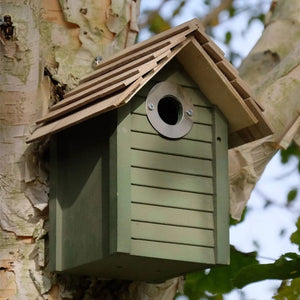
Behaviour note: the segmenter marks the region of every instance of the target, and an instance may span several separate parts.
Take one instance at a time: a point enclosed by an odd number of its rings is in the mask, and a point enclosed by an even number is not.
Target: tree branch
[[[204,26],[205,27],[213,23],[214,20],[216,20],[221,12],[229,8],[232,4],[234,0],[222,0],[220,4],[216,7],[208,14],[203,18],[202,17],[201,21]]]

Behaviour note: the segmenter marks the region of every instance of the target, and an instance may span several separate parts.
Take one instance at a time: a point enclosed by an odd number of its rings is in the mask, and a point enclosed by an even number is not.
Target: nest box
[[[28,140],[33,141],[51,134],[50,209],[50,262],[52,271],[63,271],[72,273],[134,280],[157,281],[216,265],[229,263],[229,216],[228,149],[263,137],[272,133],[262,114],[261,109],[251,97],[249,91],[235,69],[225,60],[222,52],[204,32],[199,22],[195,19],[190,21],[122,51],[101,63],[94,72],[82,79],[78,87],[67,93],[62,101],[52,106],[49,113],[37,122],[40,126]]]

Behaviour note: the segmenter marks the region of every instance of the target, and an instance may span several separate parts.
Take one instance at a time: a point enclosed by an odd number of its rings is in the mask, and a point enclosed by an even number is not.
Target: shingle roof
[[[272,131],[263,116],[261,107],[252,99],[248,88],[239,76],[237,70],[224,58],[224,54],[204,32],[201,24],[196,18],[183,24],[121,51],[107,60],[100,63],[95,71],[89,75],[81,79],[78,86],[66,94],[63,100],[52,106],[47,114],[36,122],[39,126],[27,141],[31,142],[55,133],[107,111],[112,110],[127,103],[138,91],[172,59],[176,58],[210,101],[218,106],[228,121],[231,133],[229,139],[231,146],[235,146],[258,139],[271,134]]]

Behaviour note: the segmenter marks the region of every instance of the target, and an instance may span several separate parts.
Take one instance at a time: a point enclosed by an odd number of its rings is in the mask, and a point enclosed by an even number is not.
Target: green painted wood
[[[130,102],[131,112],[132,113],[140,114],[142,115],[146,115],[146,105],[145,100],[146,102],[146,97],[136,95]]]
[[[213,210],[213,196],[204,194],[186,192],[167,190],[155,188],[151,188],[142,186],[138,186],[132,185],[131,190],[131,202],[170,207],[197,210],[212,212]]]
[[[118,140],[117,139],[117,130],[113,130],[113,131],[108,139],[109,145],[109,161],[108,159],[109,167],[109,197],[107,200],[109,208],[109,237],[108,235],[109,243],[109,253],[112,255],[116,253],[118,248],[117,230],[118,228],[118,213],[117,209],[118,199],[118,195],[117,191],[118,185],[117,153]],[[112,126],[116,126],[117,122],[117,111],[112,111],[111,114],[112,122]]]
[[[70,273],[82,275],[96,276],[102,278],[111,278],[127,280],[153,282],[163,282],[168,279],[173,278],[188,273],[197,271],[212,266],[206,262],[204,256],[204,261],[199,263],[168,259],[148,257],[142,255],[135,255],[117,254],[106,257],[104,260],[99,260],[89,264],[80,266],[71,270]],[[202,251],[202,247],[197,247],[198,251]]]
[[[206,107],[194,106],[193,121],[195,123],[210,125],[212,125],[212,113],[211,109]],[[135,102],[132,108],[132,113],[135,114],[142,115],[146,116],[145,102],[145,98],[143,97],[138,97],[138,96],[132,101]]]
[[[51,232],[49,235],[49,265],[50,271],[61,271],[61,252],[60,254],[61,247],[58,247],[60,241],[57,240],[62,238],[61,231],[61,224],[57,224],[58,220],[61,220],[61,216],[57,215],[57,199],[57,181],[58,177],[57,154],[57,147],[56,136],[51,138],[50,145],[50,160],[51,178],[50,183],[49,206],[49,216],[50,216],[49,220]]]
[[[193,121],[194,123],[203,124],[212,125],[213,121],[212,120],[212,112],[210,108],[195,106],[194,106]]]
[[[183,86],[192,87],[196,87],[197,89],[197,84],[187,75],[184,69],[181,64],[177,62],[176,58],[175,58],[168,63],[152,80],[158,82],[164,81],[166,80],[179,84]]]
[[[144,256],[153,257],[171,260],[179,260],[189,262],[196,262],[208,264],[215,264],[214,253],[214,249],[212,248],[196,246],[183,245],[164,243],[148,241],[136,240],[132,240],[131,255],[139,255]]]
[[[229,256],[228,225],[228,205],[227,126],[221,115],[214,110],[203,94],[191,85],[187,76],[172,67],[158,75],[167,76],[176,82],[190,86],[183,88],[194,104],[194,125],[188,139],[170,140],[160,137],[149,124],[145,112],[145,95],[156,82],[152,80],[139,94],[144,97],[136,97],[127,105],[119,109],[83,123],[56,135],[51,152],[51,175],[56,177],[51,182],[50,209],[50,238],[50,263],[52,271],[67,271],[88,275],[94,274],[104,277],[143,280],[154,280],[168,278],[208,266],[215,263],[227,264]],[[141,272],[140,264],[144,266]]]
[[[140,89],[136,94],[136,96],[144,97],[148,97],[147,96],[152,88],[157,84],[157,82],[153,81],[150,80],[147,84]]]
[[[146,205],[142,204],[132,203],[131,205],[132,213],[132,217],[131,215],[133,221],[138,221],[156,223],[171,225],[183,226],[199,228],[208,229],[213,229],[214,227],[213,214],[208,212],[195,211],[189,210],[156,206]]]
[[[56,189],[56,232],[54,232],[56,241],[56,270],[63,270],[69,269],[79,265],[85,264],[103,257],[109,252],[108,245],[108,206],[106,201],[109,194],[108,184],[109,172],[109,155],[107,139],[110,134],[110,128],[108,125],[112,123],[109,113],[99,118],[93,119],[64,131],[56,135],[57,143],[57,157],[56,162],[57,166]],[[95,139],[94,128],[98,128],[98,132]],[[54,214],[50,211],[50,217]],[[54,233],[50,229],[50,235]]]
[[[212,230],[199,229],[193,228],[173,226],[157,224],[138,222],[131,222],[131,234],[132,238],[137,239],[149,240],[182,244],[186,244],[198,246],[207,246],[214,247],[214,235]]]
[[[177,155],[208,159],[212,159],[212,147],[210,143],[200,142],[201,141],[183,140],[184,139],[176,140],[168,140],[156,135],[147,134],[132,132],[131,137],[131,145],[133,149],[146,150],[157,152],[166,153]]]
[[[194,123],[192,128],[190,132],[185,136],[184,135],[184,139],[191,139],[200,141],[211,142],[212,140],[212,131],[211,126],[200,124]],[[133,131],[146,133],[157,134],[157,132],[151,125],[148,120],[146,116],[138,115],[133,113],[132,118],[132,129]]]
[[[229,190],[228,167],[228,126],[226,121],[222,114],[216,108],[214,116],[215,122],[214,134],[215,142],[215,206],[216,246],[216,262],[220,264],[229,264],[230,255],[229,240]]]
[[[183,90],[186,95],[189,96],[194,106],[195,105],[201,107],[203,107],[212,108],[213,106],[201,92],[199,89],[195,88],[186,87],[182,87]],[[146,98],[150,91],[157,83],[158,82],[151,81],[146,85],[136,94],[137,96]]]
[[[203,93],[197,88],[183,88],[184,92],[191,100],[194,106],[205,107],[211,108],[213,107],[212,105]]]
[[[135,167],[146,168],[158,170],[177,172],[182,173],[195,175],[213,176],[212,162],[210,160],[206,160],[165,154],[151,152],[136,150],[131,150],[131,165]]]
[[[130,129],[131,123],[130,106],[126,105],[118,109],[117,143],[117,242],[117,252],[130,253],[130,219],[131,215],[130,206],[131,193],[130,186],[131,182],[130,173],[130,155],[131,157],[130,148],[130,143],[131,139],[130,136],[131,132]]]
[[[131,180],[132,184],[153,187],[154,187],[192,192],[209,194],[213,193],[213,178],[190,175],[159,171],[144,169],[137,168],[131,167]]]

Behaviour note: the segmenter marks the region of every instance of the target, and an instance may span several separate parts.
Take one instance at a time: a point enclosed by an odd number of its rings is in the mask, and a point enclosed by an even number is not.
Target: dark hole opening
[[[157,109],[158,109],[158,113],[162,120],[166,123],[170,125],[176,125],[180,120],[182,116],[182,106],[180,102],[173,97],[167,96],[166,96],[159,101]]]

